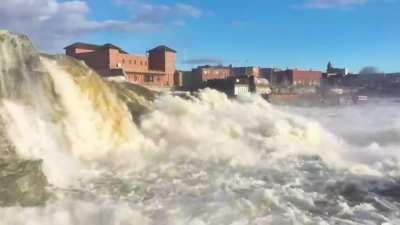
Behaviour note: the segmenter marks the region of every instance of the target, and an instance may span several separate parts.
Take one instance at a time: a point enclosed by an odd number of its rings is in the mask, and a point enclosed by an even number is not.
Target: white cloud
[[[65,1],[57,0],[1,0],[0,9],[0,28],[6,29],[15,32],[27,34],[38,48],[48,52],[61,51],[62,47],[70,43],[72,39],[84,35],[99,32],[152,32],[162,30],[165,26],[179,24],[184,24],[184,19],[191,18],[197,18],[201,15],[201,11],[193,6],[184,4],[168,5],[163,5],[151,4],[144,0],[136,0],[132,1],[122,0],[113,0],[117,5],[126,4],[140,7],[129,7],[134,16],[125,21],[115,20],[111,20],[100,21],[87,19],[91,10],[87,4],[81,0],[69,0]],[[123,7],[118,8],[120,11]]]
[[[173,20],[173,21],[188,17],[193,18],[199,18],[203,12],[199,9],[194,6],[187,4],[178,3],[173,5],[157,4],[151,4],[146,1],[142,0],[112,0],[116,5],[120,5],[128,8],[132,11],[135,16],[135,21],[149,22],[153,22],[168,21]]]
[[[355,6],[363,5],[367,3],[369,1],[367,0],[308,0],[307,2],[302,5],[307,8],[320,9],[343,8]]]
[[[223,62],[223,60],[219,58],[215,57],[203,57],[201,58],[193,58],[185,60],[182,62],[183,64],[194,65],[204,65],[208,64],[211,65],[215,65],[222,64]]]
[[[179,14],[184,15],[190,16],[194,18],[198,18],[202,15],[202,11],[199,9],[191,5],[187,4],[176,4],[175,9],[176,7],[176,10]]]

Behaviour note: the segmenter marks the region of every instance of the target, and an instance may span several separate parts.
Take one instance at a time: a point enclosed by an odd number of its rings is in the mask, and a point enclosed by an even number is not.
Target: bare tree
[[[359,73],[362,74],[376,74],[380,72],[378,68],[373,66],[367,66],[363,68],[362,68]]]

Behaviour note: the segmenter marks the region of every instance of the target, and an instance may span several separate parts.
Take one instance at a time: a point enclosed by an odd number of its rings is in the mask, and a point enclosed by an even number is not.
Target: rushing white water
[[[358,147],[324,129],[318,122],[278,109],[255,96],[244,96],[237,101],[228,100],[223,94],[208,90],[201,93],[200,99],[186,100],[169,96],[162,97],[156,101],[157,111],[143,117],[140,132],[147,141],[153,144],[143,158],[144,167],[139,170],[126,168],[111,171],[105,168],[93,170],[88,178],[82,179],[71,189],[53,189],[57,196],[44,207],[30,208],[13,207],[0,210],[0,221],[5,224],[197,224],[399,224],[399,205],[394,199],[374,193],[373,189],[387,184],[397,177],[388,174],[398,170],[398,160],[390,157],[379,162],[380,166],[353,159],[352,151],[357,151]],[[58,162],[68,164],[62,157]],[[331,117],[331,122],[339,118]]]
[[[347,108],[307,109],[272,106],[258,96],[241,96],[236,100],[229,100],[224,94],[211,90],[202,91],[197,98],[186,100],[168,95],[159,97],[155,102],[155,111],[142,116],[140,127],[136,127],[124,103],[117,99],[116,95],[98,76],[87,71],[71,69],[59,60],[42,56],[38,62],[42,71],[39,75],[30,69],[23,69],[22,85],[34,85],[29,89],[10,89],[6,80],[8,70],[1,70],[2,82],[1,118],[6,122],[8,135],[21,157],[43,160],[43,169],[50,183],[49,190],[53,197],[43,206],[31,207],[15,206],[0,208],[0,225],[94,225],[166,224],[211,225],[230,224],[234,225],[255,224],[287,225],[308,224],[317,225],[336,224],[351,225],[380,224],[391,225],[400,224],[400,184],[398,180],[400,169],[397,137],[399,133],[397,107],[393,105],[355,106]],[[0,45],[2,53],[25,58],[7,45]],[[9,59],[1,65],[17,65]]]

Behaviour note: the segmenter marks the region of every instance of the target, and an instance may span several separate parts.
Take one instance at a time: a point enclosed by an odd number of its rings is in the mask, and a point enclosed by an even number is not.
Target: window
[[[140,60],[140,65],[143,66],[143,62],[141,61]]]
[[[134,64],[136,65],[136,60],[134,60]]]
[[[132,60],[129,60],[129,64],[132,64]]]
[[[122,59],[122,64],[126,63],[125,62],[125,59]]]
[[[152,75],[148,75],[146,76],[145,77],[145,82],[153,82],[154,80],[154,76]]]

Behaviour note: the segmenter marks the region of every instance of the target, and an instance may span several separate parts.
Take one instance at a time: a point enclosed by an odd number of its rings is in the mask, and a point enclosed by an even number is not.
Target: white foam
[[[365,147],[355,144],[342,135],[341,130],[329,124],[341,123],[334,116],[327,121],[316,119],[302,110],[290,108],[284,109],[271,105],[258,96],[241,96],[236,100],[229,100],[224,94],[208,89],[201,92],[198,98],[187,100],[167,95],[162,96],[155,101],[156,111],[142,117],[140,129],[135,127],[126,108],[103,82],[95,79],[93,85],[69,73],[53,60],[42,58],[41,62],[45,71],[49,73],[48,81],[54,86],[54,93],[47,89],[37,94],[39,100],[2,99],[0,112],[8,127],[8,135],[16,147],[19,155],[27,158],[42,159],[44,172],[52,185],[53,198],[43,207],[23,208],[17,206],[0,209],[0,225],[48,225],[53,224],[70,225],[93,224],[191,224],[195,225],[244,224],[394,224],[399,221],[399,209],[397,205],[381,196],[377,200],[361,201],[353,206],[342,186],[352,183],[368,192],[375,187],[368,187],[370,179],[382,183],[399,174],[399,160],[396,141],[389,145],[374,141]],[[339,125],[341,129],[353,131],[351,123]],[[46,96],[56,94],[55,102],[51,102]],[[385,211],[380,210],[376,205],[384,205]],[[336,109],[329,109],[324,112],[329,114]],[[368,119],[376,119],[371,113]]]

